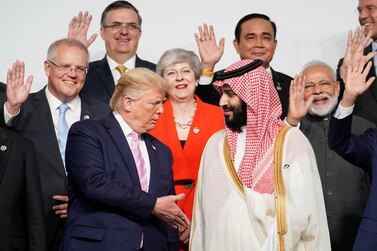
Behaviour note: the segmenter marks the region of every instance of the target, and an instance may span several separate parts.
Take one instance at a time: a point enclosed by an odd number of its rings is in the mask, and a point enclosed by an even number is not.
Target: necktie
[[[68,131],[69,129],[68,124],[65,117],[66,112],[69,108],[69,107],[66,103],[62,103],[58,108],[59,110],[58,129],[58,134],[57,136],[59,148],[62,160],[65,168],[65,151],[67,139]]]
[[[121,76],[124,75],[127,69],[128,68],[123,65],[120,65],[115,68],[121,75]]]
[[[146,192],[148,192],[148,182],[146,169],[144,160],[140,147],[140,140],[138,134],[134,132],[133,132],[129,135],[131,135],[131,149],[135,162],[137,169],[140,182],[142,190]]]

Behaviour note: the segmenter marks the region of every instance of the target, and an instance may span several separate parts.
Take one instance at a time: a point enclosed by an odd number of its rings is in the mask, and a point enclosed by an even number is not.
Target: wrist
[[[299,124],[300,120],[293,118],[288,116],[287,118],[286,116],[286,121],[289,125],[294,126],[295,126],[295,127]]]
[[[215,64],[210,62],[202,62],[203,69],[211,70],[213,71],[215,67]]]
[[[13,104],[15,105],[10,104],[9,101],[6,101],[5,105],[7,112],[11,115],[16,115],[20,109],[21,105]]]
[[[213,69],[208,69],[206,68],[202,70],[202,76],[211,77],[215,76],[214,75],[214,73]]]
[[[341,103],[343,107],[348,107],[353,106],[356,100],[356,97],[358,96],[349,93],[345,90],[344,94],[343,95],[342,100],[339,102]]]

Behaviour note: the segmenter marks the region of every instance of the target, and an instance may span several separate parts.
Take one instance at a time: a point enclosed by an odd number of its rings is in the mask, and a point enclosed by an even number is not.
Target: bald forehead
[[[314,76],[319,77],[317,76],[322,76],[328,80],[333,81],[335,81],[335,75],[334,71],[330,68],[326,66],[322,65],[313,65],[315,66],[310,66],[306,68],[303,72],[307,79],[308,81],[309,79],[307,78],[310,78]]]

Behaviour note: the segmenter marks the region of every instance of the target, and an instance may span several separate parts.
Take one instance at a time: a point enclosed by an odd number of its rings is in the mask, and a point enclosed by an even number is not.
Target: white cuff
[[[198,80],[199,85],[210,85],[212,83],[213,77],[210,77],[202,75],[199,80],[199,82]]]
[[[349,107],[343,107],[339,102],[339,104],[334,114],[334,117],[338,119],[342,119],[352,114],[354,107],[354,105],[353,105]]]
[[[5,101],[3,109],[4,111],[4,120],[7,125],[10,126],[11,124],[12,119],[18,115],[20,111],[20,108],[15,115],[10,114],[7,109],[6,107],[6,103]]]

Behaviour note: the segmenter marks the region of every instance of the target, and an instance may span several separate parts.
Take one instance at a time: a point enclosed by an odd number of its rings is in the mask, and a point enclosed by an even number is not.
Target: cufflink
[[[7,148],[5,145],[1,145],[0,147],[0,151],[4,152],[5,150],[6,152]]]

